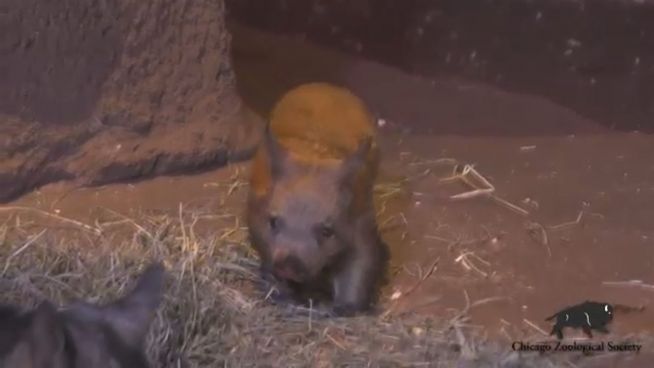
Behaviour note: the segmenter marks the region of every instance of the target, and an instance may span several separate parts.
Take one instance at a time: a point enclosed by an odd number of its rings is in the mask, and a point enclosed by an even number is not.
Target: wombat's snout
[[[304,279],[307,273],[303,264],[297,256],[291,254],[286,250],[279,249],[273,253],[272,263],[273,263],[273,275],[279,279],[300,282]]]

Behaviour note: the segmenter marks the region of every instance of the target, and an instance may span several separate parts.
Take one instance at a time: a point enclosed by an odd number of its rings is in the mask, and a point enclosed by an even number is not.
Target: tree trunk
[[[256,141],[261,120],[243,106],[237,94],[230,56],[230,36],[225,26],[225,6],[223,0],[67,0],[53,1],[31,0],[4,0],[0,10],[0,201],[7,201],[35,187],[58,180],[71,179],[82,185],[94,185],[160,174],[170,174],[203,167],[223,165],[229,161],[248,157]]]

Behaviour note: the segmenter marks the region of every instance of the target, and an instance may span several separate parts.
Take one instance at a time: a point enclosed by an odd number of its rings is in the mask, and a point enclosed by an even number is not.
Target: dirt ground
[[[617,316],[607,338],[654,332],[654,195],[654,166],[648,161],[654,154],[654,139],[651,135],[614,133],[570,110],[539,97],[509,93],[484,85],[454,78],[439,80],[422,80],[389,67],[346,56],[295,40],[263,34],[234,25],[234,60],[240,91],[246,101],[264,116],[279,95],[292,86],[305,81],[324,80],[347,85],[365,99],[380,119],[383,161],[377,196],[380,225],[393,253],[394,277],[385,291],[385,307],[397,302],[394,313],[412,312],[450,319],[470,302],[482,301],[470,309],[472,322],[491,338],[509,342],[539,333],[546,340],[551,326],[543,320],[563,307],[589,299],[646,308],[642,311]],[[136,183],[108,185],[100,188],[76,189],[67,184],[52,184],[7,205],[35,207],[86,223],[93,223],[109,209],[126,215],[143,210],[177,213],[180,205],[206,214],[199,233],[214,231],[219,221],[210,215],[219,210],[242,214],[248,162],[209,172],[189,176],[162,177]],[[523,210],[512,209],[498,201],[480,197],[451,201],[448,196],[471,190],[459,181],[443,183],[442,179],[452,175],[454,164],[470,164],[494,186],[497,197]],[[458,126],[481,134],[451,135]],[[501,125],[505,131],[489,135],[484,128]],[[234,193],[226,202],[218,199],[227,192]],[[567,335],[581,338],[581,334],[566,330]]]

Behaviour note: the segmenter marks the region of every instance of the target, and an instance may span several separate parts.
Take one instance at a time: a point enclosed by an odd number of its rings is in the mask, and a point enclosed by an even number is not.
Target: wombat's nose
[[[301,263],[297,258],[293,256],[286,255],[282,258],[274,259],[273,264],[273,274],[278,278],[285,280],[289,280],[299,282],[301,282],[304,274],[303,267]]]
[[[282,261],[288,257],[289,253],[287,249],[283,248],[278,248],[274,250],[272,254],[272,259],[273,263],[277,263]]]

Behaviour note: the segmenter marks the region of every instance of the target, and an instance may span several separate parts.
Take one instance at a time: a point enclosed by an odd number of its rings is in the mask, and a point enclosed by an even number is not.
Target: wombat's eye
[[[322,225],[320,228],[320,233],[322,237],[327,238],[331,237],[334,235],[334,231],[332,227],[326,225]]]
[[[276,216],[270,216],[269,219],[269,224],[271,229],[274,230],[278,228],[280,222],[278,217]]]

